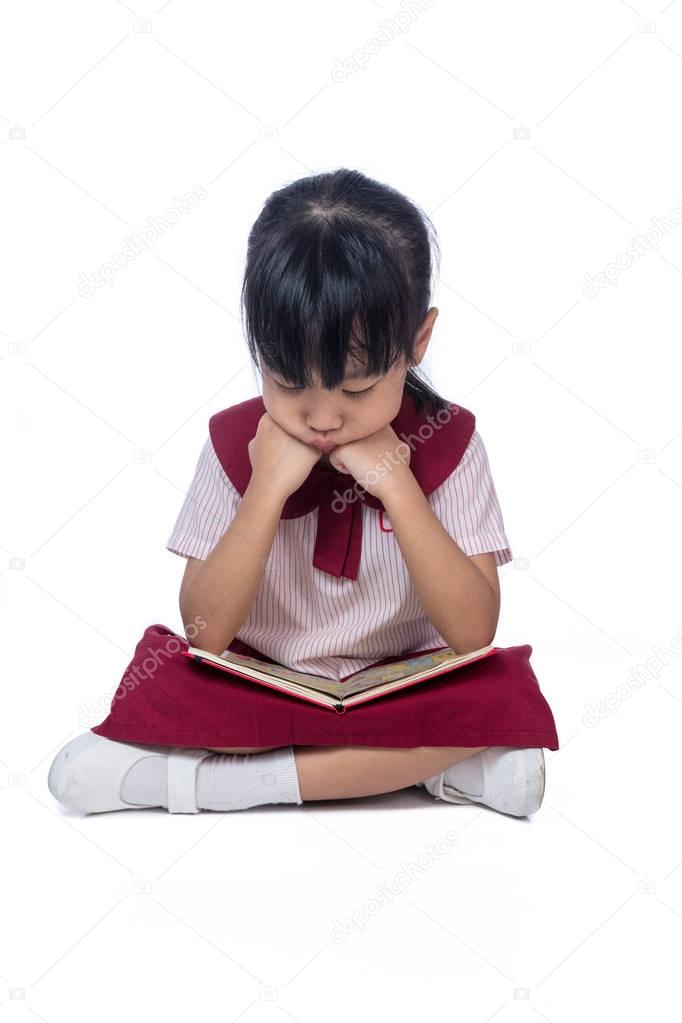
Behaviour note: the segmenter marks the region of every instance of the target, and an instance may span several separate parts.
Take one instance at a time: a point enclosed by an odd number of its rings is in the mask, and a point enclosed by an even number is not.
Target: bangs
[[[319,385],[326,389],[337,388],[352,371],[363,372],[364,376],[384,375],[397,360],[410,356],[415,325],[411,321],[410,290],[404,267],[379,230],[357,232],[358,223],[337,213],[332,223],[320,216],[303,217],[284,234],[273,230],[269,244],[261,248],[242,294],[247,342],[256,365],[278,375],[287,385],[306,388]]]

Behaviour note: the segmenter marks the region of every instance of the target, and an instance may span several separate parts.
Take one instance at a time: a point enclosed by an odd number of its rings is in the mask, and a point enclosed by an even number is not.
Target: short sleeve
[[[512,554],[505,531],[503,519],[491,472],[486,449],[476,428],[462,458],[449,478],[429,495],[428,499],[434,513],[449,534],[468,556],[493,551],[498,566],[512,561]]]
[[[238,508],[241,497],[222,467],[209,436],[200,454],[190,486],[172,532],[166,544],[166,549],[181,556],[205,560],[228,528]]]

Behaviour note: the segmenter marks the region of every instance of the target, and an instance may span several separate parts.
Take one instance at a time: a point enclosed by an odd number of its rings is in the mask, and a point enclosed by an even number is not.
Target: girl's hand
[[[389,424],[380,430],[360,440],[337,446],[329,452],[330,463],[339,471],[351,475],[367,491],[380,499],[386,488],[396,486],[409,470],[411,450],[408,444],[397,435]]]
[[[320,450],[295,438],[280,427],[266,411],[259,421],[256,433],[247,446],[252,469],[252,477],[264,481],[268,487],[284,500],[301,486],[323,454]]]

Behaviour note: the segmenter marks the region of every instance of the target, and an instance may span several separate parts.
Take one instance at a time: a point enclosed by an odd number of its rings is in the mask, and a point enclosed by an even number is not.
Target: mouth
[[[336,442],[330,441],[326,441],[314,440],[309,443],[315,447],[322,451],[327,452],[331,450],[337,446]]]

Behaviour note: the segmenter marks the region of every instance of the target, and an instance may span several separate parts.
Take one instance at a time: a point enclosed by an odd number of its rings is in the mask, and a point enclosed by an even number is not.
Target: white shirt
[[[391,531],[387,513],[362,504],[362,552],[357,579],[338,578],[312,565],[318,509],[298,518],[280,520],[251,611],[235,637],[292,669],[338,679],[386,657],[448,644],[428,619],[412,583],[400,548]],[[476,429],[454,473],[426,498],[434,513],[456,544],[468,555],[493,552],[498,566],[513,560],[485,448]],[[220,464],[209,436],[199,456],[195,473],[166,548],[181,556],[205,560],[228,528],[242,499]]]

